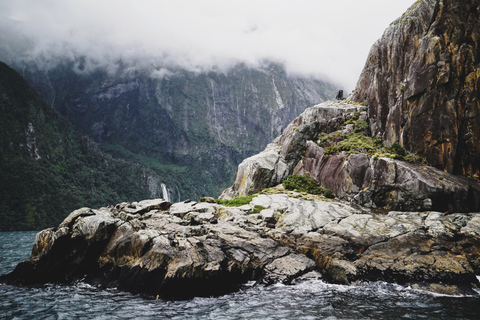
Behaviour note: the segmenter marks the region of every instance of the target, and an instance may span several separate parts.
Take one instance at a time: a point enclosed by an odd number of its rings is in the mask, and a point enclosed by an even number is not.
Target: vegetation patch
[[[326,157],[337,152],[345,152],[347,155],[359,153],[364,153],[375,158],[384,157],[401,160],[413,163],[422,163],[424,162],[423,158],[417,155],[409,153],[401,146],[397,143],[393,143],[390,147],[384,145],[382,139],[377,137],[371,137],[370,135],[368,123],[364,119],[349,120],[355,124],[354,132],[349,134],[343,134],[340,132],[336,132],[329,134],[323,133],[319,134],[317,144],[324,148]]]
[[[363,102],[361,103],[354,101],[353,101],[348,98],[347,98],[343,101],[349,104],[352,104],[353,105],[365,107],[365,104]]]
[[[323,134],[319,136],[318,144],[325,149],[325,154],[328,155],[343,151],[348,154],[363,153],[373,155],[377,149],[375,140],[369,137],[362,133],[354,133],[356,132],[346,135],[339,133],[328,135]]]
[[[299,192],[306,192],[312,194],[323,194],[323,189],[315,179],[313,178],[301,175],[289,175],[283,182],[285,189],[290,190],[295,190]]]
[[[327,198],[331,199],[335,198],[335,195],[334,195],[332,190],[330,189],[325,189],[324,192],[324,196]]]
[[[248,204],[252,201],[253,198],[257,196],[258,195],[250,195],[252,196],[237,197],[230,200],[226,200],[218,199],[216,201],[218,204],[223,205],[229,207],[236,207]]]
[[[255,205],[252,211],[250,211],[250,214],[257,214],[261,212],[262,210],[266,209],[266,207],[259,205]]]
[[[301,192],[316,195],[323,195],[327,198],[331,199],[335,198],[335,196],[332,191],[333,190],[328,189],[324,189],[314,178],[306,176],[300,175],[290,175],[283,181],[283,185],[286,190]]]
[[[369,133],[369,127],[368,122],[362,119],[359,119],[355,121],[355,127],[354,132],[358,133],[362,133],[366,134]]]

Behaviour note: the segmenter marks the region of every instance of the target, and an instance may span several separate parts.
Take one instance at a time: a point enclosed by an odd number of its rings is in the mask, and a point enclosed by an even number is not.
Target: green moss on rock
[[[283,182],[285,189],[290,190],[295,190],[299,192],[306,192],[312,194],[322,194],[324,190],[315,179],[310,177],[299,175],[289,175]]]

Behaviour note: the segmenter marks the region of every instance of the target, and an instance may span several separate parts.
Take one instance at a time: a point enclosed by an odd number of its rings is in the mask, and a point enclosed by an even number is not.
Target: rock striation
[[[233,291],[248,280],[267,284],[279,282],[288,283],[297,278],[320,277],[336,283],[349,284],[359,281],[381,280],[401,283],[432,291],[452,294],[469,293],[480,285],[475,275],[480,271],[480,214],[448,214],[437,212],[390,212],[385,215],[375,215],[339,201],[327,201],[318,197],[306,199],[305,195],[276,188],[269,194],[259,194],[249,204],[239,207],[227,207],[213,203],[200,203],[189,201],[172,204],[160,199],[129,203],[97,209],[83,208],[73,211],[58,227],[44,230],[37,235],[30,259],[20,263],[13,272],[0,278],[1,282],[24,285],[52,282],[68,283],[81,279],[102,288],[115,287],[122,290],[168,299],[180,299],[194,296],[217,295]],[[260,206],[262,210],[258,213],[251,212]]]
[[[465,212],[480,210],[480,185],[475,181],[462,176],[452,175],[432,167],[383,157],[378,158],[362,153],[348,155],[344,152],[328,157],[324,157],[325,150],[312,141],[307,141],[305,156],[292,173],[312,176],[325,187],[330,189],[339,197],[372,209],[409,211],[414,210],[425,211],[432,210],[454,212]]]
[[[419,0],[402,16],[393,22],[383,35],[372,47],[365,66],[351,99],[369,105],[370,126],[373,134],[382,137],[387,144],[398,142],[408,150],[423,155],[432,166],[451,173],[478,176],[480,172],[480,125],[477,120],[480,108],[478,101],[480,94],[480,0]]]

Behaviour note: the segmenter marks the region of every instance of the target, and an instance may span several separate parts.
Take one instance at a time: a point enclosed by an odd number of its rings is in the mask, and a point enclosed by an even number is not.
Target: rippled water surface
[[[247,286],[238,292],[215,298],[197,298],[185,301],[146,300],[139,296],[113,290],[101,290],[81,282],[69,286],[49,285],[38,287],[17,287],[6,285],[0,285],[0,319],[233,319],[237,320],[244,319],[433,319],[480,319],[480,297],[451,297],[428,294],[399,286],[382,283],[376,283],[359,286],[332,285],[316,280],[286,286],[282,285],[268,286]],[[28,258],[35,238],[35,232],[0,232],[0,274],[5,274],[12,270],[19,261]]]

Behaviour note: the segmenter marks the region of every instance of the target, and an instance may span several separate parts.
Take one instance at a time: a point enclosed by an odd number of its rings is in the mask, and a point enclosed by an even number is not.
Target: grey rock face
[[[325,157],[325,150],[316,143],[318,134],[322,132],[328,133],[340,132],[343,124],[363,107],[345,102],[326,102],[308,109],[288,125],[284,132],[278,137],[262,152],[243,161],[239,166],[233,186],[222,193],[221,198],[230,198],[249,195],[280,184],[291,174],[299,174],[313,177],[325,188],[331,189],[336,196],[372,209],[385,210],[425,211],[430,210],[457,212],[476,211],[480,209],[480,184],[476,181],[462,176],[458,176],[430,167],[387,158],[369,156],[363,153],[349,154],[340,151]]]
[[[167,298],[183,298],[202,295],[216,295],[226,293],[251,280],[267,284],[279,282],[288,283],[297,278],[308,278],[311,271],[322,274],[325,280],[346,284],[361,280],[381,280],[413,285],[428,290],[453,294],[469,292],[480,284],[475,276],[480,270],[480,214],[448,214],[437,212],[400,212],[392,211],[385,215],[375,215],[338,201],[314,201],[294,198],[286,194],[262,194],[253,198],[252,202],[242,208],[232,208],[210,203],[183,202],[171,205],[161,200],[140,202],[147,211],[133,214],[126,212],[132,205],[125,203],[112,207],[96,209],[82,208],[71,213],[59,227],[44,230],[37,235],[31,258],[19,264],[13,272],[0,278],[4,282],[23,285],[48,282],[67,282],[82,279],[99,287],[116,287],[123,290]],[[247,214],[256,204],[266,208],[259,214]],[[170,208],[163,211],[157,206]]]

